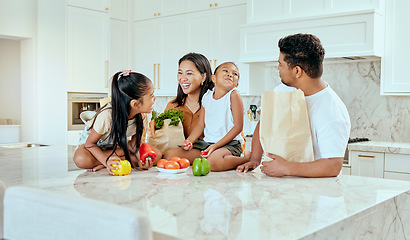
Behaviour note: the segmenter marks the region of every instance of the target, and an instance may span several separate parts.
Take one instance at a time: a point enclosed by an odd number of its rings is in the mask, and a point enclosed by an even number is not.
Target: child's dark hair
[[[130,110],[130,103],[132,99],[138,100],[142,105],[142,97],[147,93],[149,84],[151,84],[151,80],[142,74],[133,72],[117,72],[112,79],[111,95],[112,113],[112,125],[109,137],[113,142],[113,151],[107,159],[114,154],[118,145],[123,150],[126,158],[132,164],[129,153],[128,144],[126,133],[128,124],[128,117]],[[135,144],[136,150],[133,154],[137,154],[141,142],[143,123],[142,115],[139,113],[134,116],[136,127],[136,140]]]
[[[214,87],[214,83],[212,82],[211,77],[212,73],[210,64],[208,60],[204,55],[197,53],[189,53],[180,58],[178,64],[180,65],[183,61],[187,60],[193,62],[198,70],[201,74],[206,74],[206,77],[204,82],[201,88],[198,102],[201,108],[201,101],[203,96],[206,92],[208,89],[212,89]],[[178,87],[177,94],[176,98],[171,102],[173,103],[177,103],[177,107],[182,106],[186,100],[187,94],[184,93],[181,86],[179,84]]]
[[[239,70],[238,66],[233,62],[225,62],[221,64],[216,67],[214,71],[214,75],[216,75],[217,70],[224,64],[231,64],[235,66],[238,70],[238,81],[240,77]]]
[[[291,68],[299,66],[304,70],[309,77],[313,78],[317,78],[322,76],[323,70],[323,62],[325,51],[321,44],[320,40],[316,36],[309,34],[295,34],[280,39],[278,43],[279,48],[281,53],[284,54],[284,61],[288,63]]]

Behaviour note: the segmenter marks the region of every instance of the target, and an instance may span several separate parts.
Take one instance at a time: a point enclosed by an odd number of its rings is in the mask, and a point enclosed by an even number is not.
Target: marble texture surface
[[[74,147],[56,146],[29,148],[17,147],[13,148],[0,145],[0,179],[7,187],[21,185],[43,189],[67,196],[85,197],[135,209],[149,217],[155,232],[187,239],[381,239],[405,239],[410,237],[410,182],[342,175],[334,178],[297,178],[293,177],[275,178],[256,173],[240,174],[234,171],[220,172],[212,172],[204,177],[194,177],[190,169],[184,174],[161,174],[154,168],[145,171],[133,170],[130,175],[119,177],[109,176],[105,169],[94,173],[76,168],[72,161]]]
[[[410,143],[395,142],[377,141],[368,141],[366,142],[351,143],[347,145],[349,150],[358,151],[379,152],[387,153],[402,154],[410,154]],[[409,160],[410,162],[410,157]]]

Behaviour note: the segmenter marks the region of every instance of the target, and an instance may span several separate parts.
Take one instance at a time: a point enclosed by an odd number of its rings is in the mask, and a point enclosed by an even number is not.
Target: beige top
[[[102,135],[99,142],[104,145],[109,143],[108,140],[112,125],[112,113],[111,104],[108,104],[98,115],[96,118],[94,123],[93,128],[96,132]],[[130,119],[128,123],[126,134],[126,135],[129,138],[136,134],[136,128],[135,119]],[[142,142],[146,142],[146,131],[148,128],[148,119],[145,113],[142,113],[143,123],[144,128],[143,131],[141,140]],[[93,119],[87,122],[88,127],[92,125]]]

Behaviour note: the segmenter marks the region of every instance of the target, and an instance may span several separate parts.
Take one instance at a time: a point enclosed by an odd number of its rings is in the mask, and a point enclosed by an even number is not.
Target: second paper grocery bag
[[[289,92],[264,92],[262,96],[262,105],[260,125],[260,138],[263,149],[265,153],[272,153],[280,156],[290,162],[309,162],[314,160],[313,147],[309,119],[304,93],[300,90]]]

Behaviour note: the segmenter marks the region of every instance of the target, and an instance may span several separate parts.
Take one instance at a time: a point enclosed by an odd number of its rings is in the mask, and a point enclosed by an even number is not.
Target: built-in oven
[[[100,100],[108,97],[108,93],[77,93],[70,92],[68,95],[68,130],[80,130],[84,129],[85,124],[83,122],[80,118],[80,114],[85,111],[93,111],[97,110],[100,106]]]

